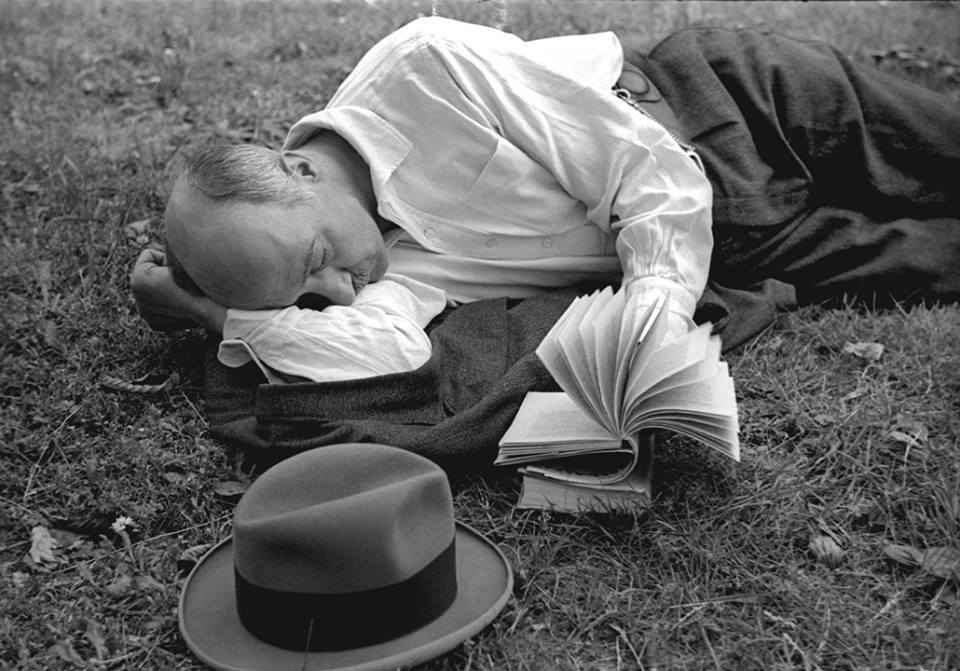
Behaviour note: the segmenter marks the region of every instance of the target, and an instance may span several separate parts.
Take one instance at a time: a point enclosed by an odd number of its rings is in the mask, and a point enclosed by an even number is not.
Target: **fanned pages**
[[[665,294],[652,303],[638,305],[626,298],[626,290],[605,289],[574,301],[540,344],[536,353],[564,392],[529,392],[501,443],[496,464],[529,464],[522,469],[524,489],[521,505],[543,508],[551,497],[559,510],[596,509],[598,502],[621,508],[628,501],[649,501],[652,430],[663,429],[686,435],[739,461],[738,421],[734,387],[727,365],[720,360],[720,342],[706,324],[681,335],[668,334],[669,303]]]

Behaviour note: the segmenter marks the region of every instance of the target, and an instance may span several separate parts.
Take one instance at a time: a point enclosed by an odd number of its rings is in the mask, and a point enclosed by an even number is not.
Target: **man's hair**
[[[295,204],[310,199],[310,192],[286,169],[280,152],[265,147],[253,145],[222,145],[212,144],[200,148],[187,158],[182,178],[191,186],[214,200],[234,200],[257,203],[272,202]]]
[[[307,201],[312,195],[286,169],[280,152],[261,146],[212,144],[201,147],[186,158],[185,167],[179,179],[214,201],[236,200],[241,202],[264,203],[274,202],[291,205]],[[189,293],[200,296],[205,294],[189,275],[167,244],[166,249],[167,264],[177,285]]]

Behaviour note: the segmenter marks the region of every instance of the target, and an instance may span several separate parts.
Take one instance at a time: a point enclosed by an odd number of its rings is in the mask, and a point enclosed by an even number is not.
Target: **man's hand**
[[[130,276],[131,291],[137,303],[139,313],[153,330],[166,331],[200,327],[221,333],[226,316],[226,309],[208,298],[192,295],[177,285],[168,266],[163,252],[153,249],[146,249],[137,258]]]

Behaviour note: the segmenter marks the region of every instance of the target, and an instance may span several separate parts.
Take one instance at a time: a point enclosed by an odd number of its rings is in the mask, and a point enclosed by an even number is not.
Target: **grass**
[[[0,289],[3,301],[0,341],[0,669],[201,669],[176,632],[176,602],[183,571],[202,549],[228,533],[237,487],[251,479],[240,456],[212,441],[206,433],[198,372],[202,334],[156,335],[138,321],[125,278],[138,249],[158,236],[167,181],[183,148],[210,136],[278,145],[286,126],[327,99],[364,50],[388,31],[434,7],[428,2],[181,2],[147,3],[0,0]],[[794,312],[730,360],[741,400],[743,462],[736,467],[684,441],[672,440],[658,453],[658,497],[649,516],[573,517],[513,510],[518,481],[510,475],[474,475],[453,481],[458,516],[498,541],[517,569],[515,597],[492,627],[428,669],[960,669],[960,573],[956,566],[960,543],[960,310],[956,306],[875,312],[850,307]],[[439,14],[504,26],[527,37],[615,28],[646,46],[671,30],[692,23],[757,25],[833,41],[848,52],[960,99],[960,6],[948,3],[506,3],[441,1]],[[101,387],[104,374],[130,379],[149,373],[179,372],[181,382],[171,393],[141,397]],[[872,362],[843,350],[848,341],[884,344],[883,356]],[[37,527],[49,530],[57,547],[30,542]],[[131,528],[111,529],[119,516],[132,518]]]

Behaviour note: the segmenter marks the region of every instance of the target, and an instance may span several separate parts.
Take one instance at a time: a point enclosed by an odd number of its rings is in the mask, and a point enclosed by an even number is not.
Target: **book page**
[[[721,342],[718,336],[710,336],[707,342],[703,358],[699,361],[688,366],[678,371],[674,374],[666,377],[655,383],[648,385],[643,392],[643,397],[651,397],[664,390],[674,387],[711,379],[720,374],[720,360]]]
[[[564,483],[521,470],[523,476],[519,508],[547,509],[557,512],[609,512],[619,510],[634,511],[649,506],[652,495],[651,481],[648,473],[633,472],[620,482],[594,486],[582,484]]]
[[[668,311],[665,300],[658,304],[648,320],[644,323],[642,333],[636,338],[636,343],[627,359],[627,381],[624,388],[625,401],[630,398],[631,379],[642,378],[643,372],[650,361],[653,354],[659,350],[662,342],[667,334],[668,325],[667,321]]]
[[[637,409],[643,407],[659,395],[671,389],[700,383],[713,384],[715,378],[724,376],[718,357],[720,346],[720,342],[718,338],[712,336],[707,345],[706,357],[702,360],[691,363],[671,374],[664,377],[651,386],[643,389],[634,397],[630,398],[624,410],[628,422]]]
[[[608,419],[608,413],[602,398],[602,387],[599,383],[599,373],[600,367],[598,360],[605,348],[604,341],[610,336],[601,333],[598,338],[594,327],[597,321],[608,322],[608,309],[614,294],[609,286],[591,296],[587,308],[582,315],[578,323],[572,323],[559,335],[561,348],[568,354],[568,360],[577,378],[579,395],[588,403],[594,417],[598,418],[606,426],[613,428]]]
[[[703,325],[662,346],[648,356],[641,366],[639,362],[628,376],[625,404],[631,406],[641,402],[646,389],[677,373],[687,367],[696,364],[704,359],[710,335],[711,326]]]
[[[528,392],[524,399],[512,424],[504,434],[499,444],[503,446],[549,443],[565,443],[619,440],[592,418],[583,412],[565,392]]]
[[[583,362],[589,357],[593,358],[593,352],[587,352],[579,332],[579,325],[585,321],[587,313],[601,306],[605,296],[609,296],[612,291],[608,288],[603,292],[599,292],[579,301],[575,301],[561,317],[562,323],[552,329],[537,348],[536,353],[558,384],[585,413],[606,426],[608,421],[608,416],[599,401],[595,385],[595,378],[590,379],[588,369]],[[608,430],[613,431],[615,427],[609,425]],[[596,348],[595,342],[591,347]]]
[[[626,293],[624,290],[624,310],[617,339],[615,379],[612,384],[613,395],[610,401],[616,426],[624,427],[623,410],[627,380],[639,342],[648,337],[653,322],[666,304],[666,294],[661,295],[655,303],[641,306],[626,301]]]
[[[541,342],[535,351],[538,357],[560,387],[565,390],[572,390],[570,394],[577,394],[577,380],[572,370],[571,365],[560,346],[558,335],[563,332],[569,322],[577,322],[584,310],[584,299],[578,297],[571,304]]]
[[[615,398],[615,387],[620,362],[618,358],[619,346],[619,337],[625,319],[629,318],[625,311],[626,306],[625,292],[621,290],[611,296],[604,306],[603,310],[594,316],[586,326],[591,330],[590,338],[595,344],[595,382],[599,396],[599,401],[604,413],[608,418],[606,425],[612,428],[617,426]]]
[[[637,429],[653,427],[668,428],[676,432],[697,438],[735,459],[739,460],[739,446],[735,391],[724,363],[720,373],[714,379],[669,389],[646,401],[637,408],[633,418]],[[699,421],[694,425],[689,425],[694,419]],[[710,432],[711,427],[718,430]]]

